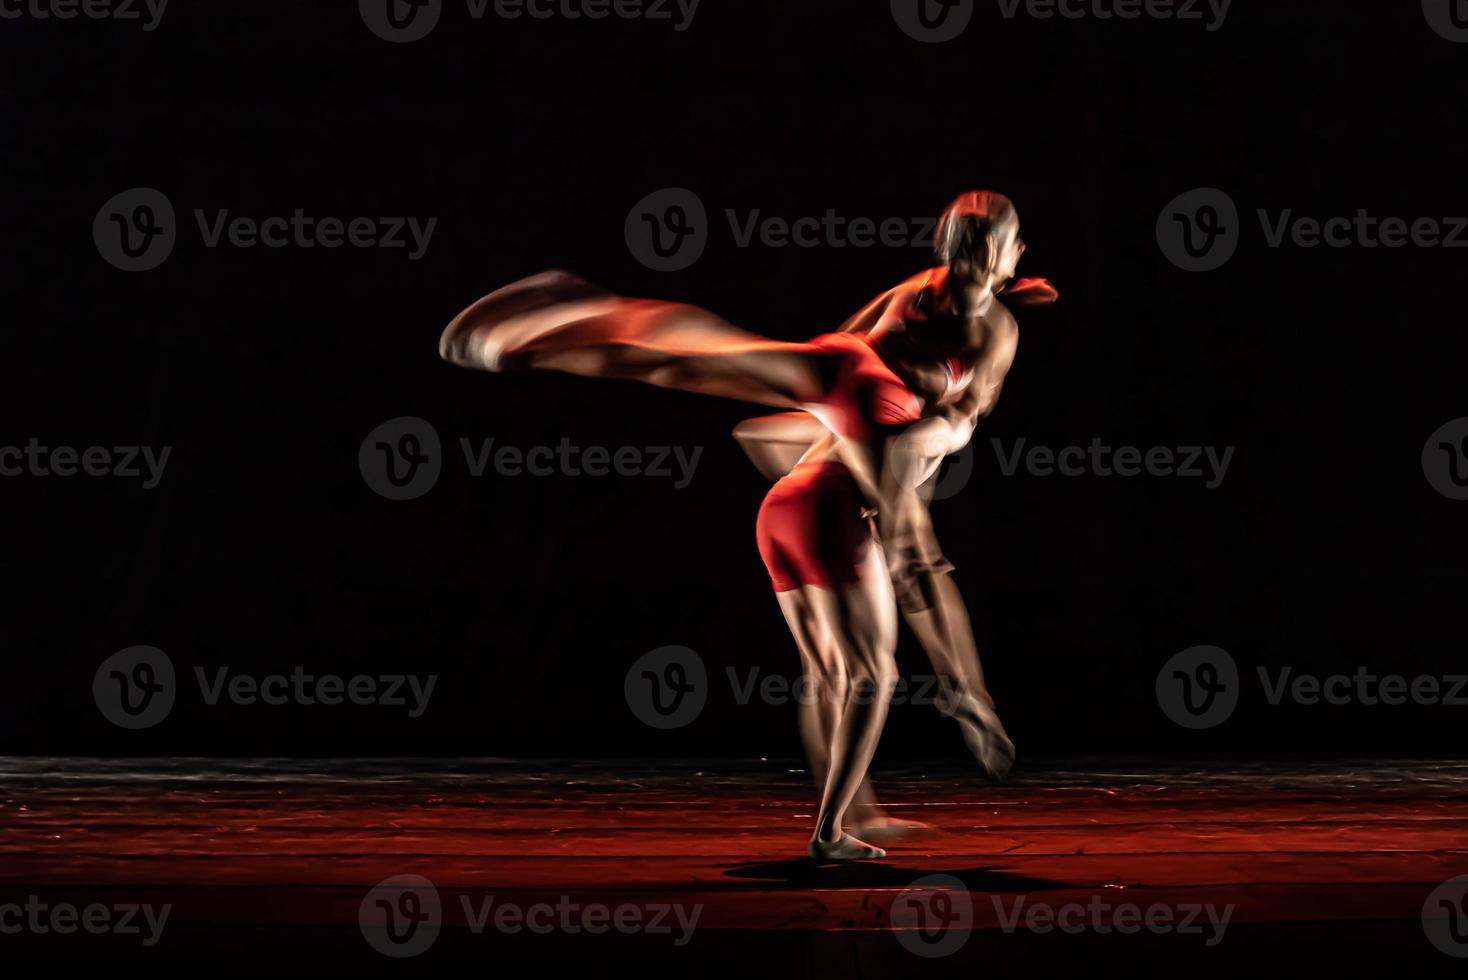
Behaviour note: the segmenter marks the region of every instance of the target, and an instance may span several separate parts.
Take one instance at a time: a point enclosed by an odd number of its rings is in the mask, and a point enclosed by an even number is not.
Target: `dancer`
[[[776,343],[736,330],[705,311],[666,303],[613,297],[563,273],[547,273],[488,295],[454,320],[441,340],[441,353],[455,364],[489,369],[548,368],[583,375],[641,380],[655,385],[727,396],[776,407],[809,411],[833,436],[822,447],[821,475],[806,490],[815,495],[840,484],[875,507],[885,536],[906,535],[896,522],[913,508],[897,501],[916,482],[904,468],[916,455],[902,446],[899,426],[919,420],[923,406],[864,341],[848,334],[829,334],[804,344]],[[883,858],[886,852],[846,833],[842,822],[868,767],[882,729],[895,683],[895,601],[882,550],[873,539],[848,534],[846,550],[800,552],[798,542],[785,549],[781,558],[815,570],[811,587],[832,586],[812,604],[843,659],[841,701],[832,732],[828,772],[808,853],[819,861]],[[813,512],[837,515],[866,531],[860,512],[815,506]]]
[[[867,337],[886,363],[912,390],[943,410],[917,426],[925,441],[920,452],[933,461],[966,445],[978,420],[992,411],[1015,351],[1018,325],[998,296],[1023,305],[1052,302],[1057,294],[1044,280],[1012,280],[1023,248],[1017,213],[1007,198],[987,191],[962,195],[946,209],[937,226],[935,250],[939,263],[880,296],[840,328]],[[993,778],[1004,779],[1013,763],[1014,749],[987,690],[968,616],[933,532],[923,495],[918,495],[920,507],[908,522],[913,538],[894,543],[893,570],[903,615],[933,664],[940,686],[939,710],[956,718],[972,752]],[[744,421],[734,433],[762,474],[782,482],[794,463],[827,435],[824,425],[806,413],[787,413]],[[798,593],[782,589],[778,580],[775,587],[802,659],[808,692],[839,686],[840,657]],[[800,729],[817,783],[824,779],[834,714],[825,698],[806,698],[800,705]],[[859,790],[853,807],[858,833],[869,839],[893,836],[922,825],[882,816],[868,781]],[[851,507],[848,497],[827,495],[833,506]],[[784,496],[773,491],[765,506]],[[976,270],[989,269],[988,284]],[[819,517],[807,514],[806,519],[819,526]]]
[[[928,454],[946,446],[954,427],[939,399],[921,402],[866,343],[848,334],[825,335],[806,345],[766,341],[693,307],[612,296],[563,273],[548,273],[488,295],[455,318],[441,339],[441,354],[454,363],[493,370],[536,367],[590,376],[623,378],[809,412],[831,435],[809,451],[799,479],[781,480],[762,514],[761,546],[777,590],[800,595],[780,600],[792,623],[816,624],[826,648],[841,654],[841,672],[827,671],[841,691],[831,718],[827,776],[809,852],[821,860],[881,857],[884,852],[844,833],[842,821],[862,782],[883,723],[894,677],[895,604],[882,549],[865,530],[856,498],[876,506],[881,541],[902,543],[901,551],[921,555],[920,507],[914,490],[939,462]],[[992,304],[996,269],[1012,268],[1003,229],[980,213],[956,223],[959,258],[950,264],[940,297],[952,308],[982,315]],[[981,391],[994,391],[1008,363],[1002,355],[989,357]],[[896,436],[888,426],[923,420]]]

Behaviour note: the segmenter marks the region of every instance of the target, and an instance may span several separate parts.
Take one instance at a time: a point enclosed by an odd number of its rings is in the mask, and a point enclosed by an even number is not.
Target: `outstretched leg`
[[[904,609],[904,617],[926,651],[937,674],[940,687],[939,709],[956,720],[970,750],[989,774],[998,781],[1007,777],[1015,757],[1015,748],[998,716],[986,685],[970,621],[957,586],[947,573],[923,573],[924,579],[918,586],[929,600],[927,609]]]

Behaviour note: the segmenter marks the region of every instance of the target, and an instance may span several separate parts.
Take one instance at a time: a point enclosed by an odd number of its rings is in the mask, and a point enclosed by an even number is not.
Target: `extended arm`
[[[734,436],[759,471],[768,479],[774,481],[785,475],[808,453],[829,435],[829,430],[809,412],[789,412],[745,420],[734,427]]]

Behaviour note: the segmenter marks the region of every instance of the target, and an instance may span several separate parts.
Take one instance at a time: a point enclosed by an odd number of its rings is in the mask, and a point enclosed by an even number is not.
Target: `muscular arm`
[[[829,430],[817,419],[807,412],[788,412],[745,420],[734,427],[734,436],[761,474],[773,482],[785,475],[808,453],[829,435]]]
[[[994,305],[994,335],[983,355],[974,366],[974,376],[962,396],[953,404],[933,407],[928,416],[907,431],[898,461],[902,482],[915,487],[930,478],[945,456],[960,451],[968,444],[979,420],[993,412],[1017,349],[1017,332],[1012,315],[997,301]]]

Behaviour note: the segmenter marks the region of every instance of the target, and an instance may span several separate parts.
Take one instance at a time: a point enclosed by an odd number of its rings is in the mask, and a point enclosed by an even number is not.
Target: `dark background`
[[[369,34],[353,5],[250,1],[171,5],[156,32],[112,21],[0,21],[3,444],[173,446],[164,482],[20,477],[0,480],[5,682],[0,685],[0,751],[142,754],[795,755],[793,708],[733,703],[724,668],[792,674],[797,662],[752,541],[762,482],[728,436],[742,405],[550,375],[498,377],[452,369],[436,358],[437,333],[455,311],[497,284],[563,266],[619,292],[694,302],[767,335],[794,340],[822,332],[927,261],[922,248],[737,248],[722,214],[931,216],[960,190],[992,186],[1016,200],[1030,247],[1021,271],[1054,279],[1063,302],[1022,318],[1022,348],[997,414],[979,431],[974,481],[934,512],[973,614],[996,694],[1022,752],[1445,754],[1461,753],[1464,707],[1268,707],[1253,672],[1258,665],[1304,672],[1463,673],[1464,507],[1430,488],[1419,460],[1427,435],[1464,410],[1460,250],[1267,249],[1253,211],[1416,217],[1467,214],[1462,113],[1468,49],[1430,31],[1417,4],[1236,3],[1216,33],[1195,21],[1005,21],[985,2],[963,38],[937,46],[908,39],[879,0],[705,0],[686,33],[663,21],[470,21],[457,3],[428,40],[392,46]],[[191,682],[168,721],[143,733],[113,729],[92,704],[91,677],[108,654],[136,643],[160,646],[181,669],[439,674],[426,717],[380,708],[203,707]],[[410,503],[379,498],[357,472],[358,446],[377,424],[407,414],[431,420],[452,453],[460,436],[516,445],[704,446],[693,484],[639,478],[470,478],[454,455],[434,491]],[[428,256],[411,263],[401,250],[204,249],[191,221],[194,207],[260,218],[301,207],[310,215],[438,217]],[[1001,476],[988,439],[1037,443],[1237,447],[1222,488],[1187,479]],[[718,681],[702,718],[672,734],[643,727],[626,708],[622,679],[633,659],[668,643],[698,650]],[[1244,704],[1218,729],[1189,733],[1163,717],[1152,686],[1167,657],[1205,642],[1227,648],[1246,674]],[[162,189],[180,212],[181,243],[160,269],[128,275],[98,257],[90,226],[104,200],[135,185]],[[1187,274],[1165,261],[1153,233],[1160,209],[1196,186],[1225,188],[1246,218],[1239,254],[1219,272]],[[715,220],[709,250],[686,272],[656,273],[628,253],[622,223],[639,198],[666,185],[694,189]],[[959,757],[957,733],[927,708],[895,711],[883,753]],[[904,636],[901,664],[921,672],[921,654]]]

